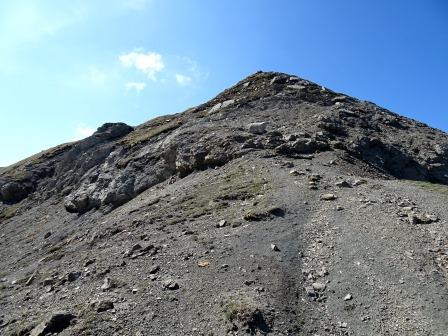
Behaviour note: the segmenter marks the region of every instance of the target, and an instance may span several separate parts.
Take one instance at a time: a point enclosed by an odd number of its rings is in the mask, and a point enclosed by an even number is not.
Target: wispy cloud
[[[2,51],[0,54],[0,62],[4,69],[7,66],[12,67],[17,66],[17,53],[25,51],[29,47],[33,46],[50,36],[54,35],[63,29],[80,21],[84,18],[86,14],[84,8],[72,6],[67,8],[56,5],[50,5],[29,0],[13,1],[1,5],[0,12],[0,48]]]
[[[128,90],[134,90],[138,93],[139,93],[146,87],[146,83],[142,82],[129,82],[125,83],[125,88]]]
[[[83,139],[91,135],[95,132],[95,129],[91,128],[81,124],[82,125],[78,125],[75,129],[74,136],[71,141],[75,141]]]
[[[179,85],[183,86],[187,86],[191,84],[192,82],[192,78],[188,76],[182,74],[176,73],[175,76],[176,81]]]
[[[133,51],[128,53],[120,55],[119,60],[122,65],[127,68],[134,68],[143,73],[150,79],[154,81],[156,80],[156,74],[163,70],[165,66],[161,55],[155,52],[146,52]]]

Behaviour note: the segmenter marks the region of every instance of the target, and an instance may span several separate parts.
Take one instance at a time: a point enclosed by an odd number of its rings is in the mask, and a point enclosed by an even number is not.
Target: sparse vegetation
[[[224,308],[224,313],[226,317],[227,320],[232,321],[242,318],[242,316],[247,315],[248,312],[250,312],[250,308],[248,304],[244,303],[237,303],[233,301],[230,301]]]
[[[13,206],[8,206],[1,211],[0,214],[0,222],[4,220],[9,219],[15,216],[17,212],[18,208],[18,205],[11,205]]]
[[[134,131],[130,133],[121,140],[120,143],[126,146],[131,147],[145,142],[158,135],[175,129],[181,126],[183,122],[180,118],[173,116],[165,116],[156,118],[134,130]]]
[[[433,192],[440,194],[441,194],[448,197],[448,185],[433,183],[425,181],[416,181],[415,184],[424,189]]]

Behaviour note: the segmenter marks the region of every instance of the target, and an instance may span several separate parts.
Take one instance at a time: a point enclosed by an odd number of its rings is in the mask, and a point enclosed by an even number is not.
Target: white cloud
[[[177,73],[175,75],[176,82],[180,85],[183,86],[187,86],[191,84],[192,82],[192,78],[188,76]]]
[[[148,52],[146,53],[142,52],[134,51],[119,56],[119,60],[124,67],[131,68],[135,68],[145,74],[150,79],[156,81],[156,74],[164,69],[165,66],[162,59],[162,55],[155,52]]]
[[[95,132],[95,129],[88,127],[84,125],[78,125],[75,130],[75,134],[72,140],[73,141],[75,141],[83,139],[91,135]]]
[[[139,93],[146,87],[146,83],[142,82],[129,82],[125,83],[126,90],[134,90],[138,93]]]

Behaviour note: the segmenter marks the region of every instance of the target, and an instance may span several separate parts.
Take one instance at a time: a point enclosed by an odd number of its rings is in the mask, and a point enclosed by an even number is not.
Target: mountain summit
[[[445,335],[448,328],[448,206],[448,134],[391,112],[370,102],[358,100],[303,79],[283,73],[257,72],[203,104],[174,115],[158,117],[134,128],[122,123],[103,124],[92,136],[80,141],[60,145],[0,170],[0,333],[7,335],[363,335]]]

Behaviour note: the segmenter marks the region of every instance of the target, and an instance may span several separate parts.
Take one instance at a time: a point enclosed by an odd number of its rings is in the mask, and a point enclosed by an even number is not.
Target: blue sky
[[[264,0],[225,1],[219,0],[0,0],[0,166],[5,166],[46,148],[86,136],[104,122],[123,121],[133,126],[159,115],[179,112],[210,99],[224,89],[257,70],[274,70],[294,74],[356,97],[372,101],[393,111],[422,121],[440,129],[448,130],[448,2],[443,0],[397,0],[393,1],[325,0],[270,1]]]

